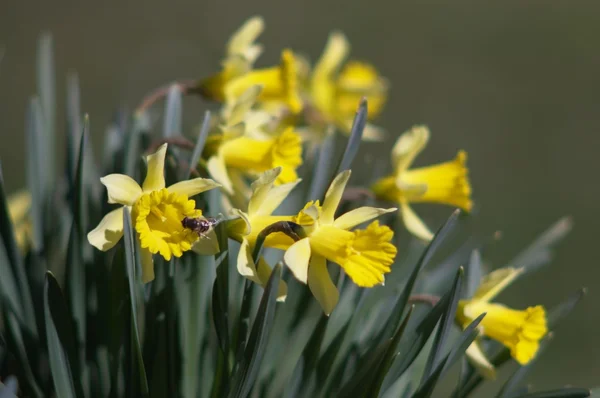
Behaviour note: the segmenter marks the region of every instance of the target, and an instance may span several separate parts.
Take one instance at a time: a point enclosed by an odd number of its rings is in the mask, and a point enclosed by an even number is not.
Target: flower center
[[[139,235],[142,248],[146,248],[153,254],[160,253],[166,260],[170,260],[172,255],[179,257],[186,251],[190,250],[192,245],[199,237],[196,233],[183,227],[181,221],[186,217],[194,218],[202,216],[201,210],[195,209],[195,201],[182,194],[171,193],[164,188],[142,195],[133,206],[132,216],[135,224],[135,228]]]

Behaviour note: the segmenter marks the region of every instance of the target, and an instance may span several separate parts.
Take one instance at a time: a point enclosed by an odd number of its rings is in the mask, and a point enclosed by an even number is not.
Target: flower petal
[[[484,377],[488,379],[492,380],[496,378],[496,372],[494,367],[489,361],[486,357],[478,342],[474,341],[467,349],[465,353],[466,353],[467,358],[473,367]]]
[[[400,211],[403,221],[406,227],[412,234],[421,239],[427,241],[431,241],[434,235],[418,216],[412,209],[408,204],[402,202]]]
[[[165,143],[153,154],[146,156],[147,168],[147,174],[142,186],[144,192],[159,190],[165,187],[164,166],[167,149],[167,144]]]
[[[387,209],[364,206],[350,211],[337,218],[332,225],[341,229],[348,230],[358,225],[371,220],[380,216],[387,213],[393,212],[397,210],[397,208],[391,208]]]
[[[105,215],[96,228],[88,233],[87,237],[90,244],[100,250],[107,251],[116,245],[123,235],[123,206],[117,209],[112,211]]]
[[[336,287],[332,281],[328,271],[326,261],[324,257],[315,254],[311,260],[308,272],[308,285],[311,291],[321,306],[325,314],[329,316],[339,301],[339,293]]]
[[[257,271],[253,260],[250,246],[248,240],[244,238],[242,241],[238,254],[237,261],[237,269],[240,274],[241,275],[257,283],[262,283],[258,277]]]
[[[507,267],[498,269],[490,273],[483,278],[473,297],[474,301],[488,302],[493,299],[505,288],[524,272],[524,268],[517,268]]]
[[[227,44],[227,55],[241,55],[248,59],[248,61],[252,63],[260,53],[262,47],[253,43],[264,30],[264,21],[262,17],[258,16],[254,16],[246,21],[231,37]]]
[[[293,182],[276,186],[274,184],[281,171],[281,167],[277,167],[262,174],[252,185],[253,192],[248,207],[248,214],[252,216],[260,215],[265,216],[271,215],[280,204],[284,201],[291,191],[301,180],[299,179]]]
[[[217,237],[213,229],[211,229],[205,233],[204,236],[197,240],[192,246],[191,250],[198,254],[205,255],[214,255],[218,253],[220,249]]]
[[[254,85],[245,90],[232,104],[227,104],[223,113],[223,116],[226,121],[225,128],[231,127],[243,122],[256,102],[258,97],[262,90],[262,86],[258,85]]]
[[[140,248],[141,254],[141,262],[142,278],[142,282],[145,283],[151,282],[155,278],[153,261],[152,254],[148,249]]]
[[[348,54],[349,50],[349,44],[345,36],[340,32],[332,32],[329,36],[326,46],[319,60],[315,66],[313,74],[313,80],[315,83],[319,81],[329,79],[338,71]]]
[[[101,183],[107,187],[108,203],[115,203],[130,206],[141,196],[142,190],[138,183],[129,176],[121,174],[111,174],[104,177],[100,178]]]
[[[284,255],[284,262],[299,281],[306,284],[308,280],[308,274],[309,262],[311,255],[310,241],[309,238],[305,238],[298,241],[288,248]]]
[[[222,185],[211,179],[205,178],[194,178],[194,179],[182,181],[174,184],[168,187],[169,192],[174,193],[183,194],[191,198],[192,197],[198,194],[221,186]]]
[[[227,193],[232,194],[233,192],[233,188],[232,183],[228,175],[227,168],[223,157],[218,155],[210,157],[207,163],[207,168],[209,172],[213,179],[220,183],[227,192]]]
[[[351,174],[351,170],[345,170],[336,176],[336,177],[332,182],[325,196],[322,207],[321,222],[324,224],[333,224],[335,212],[340,202],[341,198]]]
[[[396,175],[401,171],[406,170],[412,163],[416,157],[424,148],[428,142],[430,133],[426,126],[414,126],[412,129],[402,134],[398,139],[392,150],[392,161]]]
[[[272,269],[263,257],[259,258],[258,266],[256,269],[262,286],[265,287],[267,284],[272,272]],[[278,289],[276,301],[280,302],[284,302],[287,297],[287,286],[286,281],[280,280],[278,287]]]

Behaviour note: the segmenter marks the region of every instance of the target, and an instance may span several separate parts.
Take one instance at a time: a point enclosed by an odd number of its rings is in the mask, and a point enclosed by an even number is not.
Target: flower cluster
[[[325,314],[332,314],[339,300],[338,288],[332,279],[328,264],[336,264],[358,287],[371,288],[383,284],[396,259],[397,247],[392,243],[394,231],[378,219],[388,213],[397,213],[408,231],[426,243],[435,236],[410,205],[417,203],[434,203],[457,207],[469,212],[473,206],[465,152],[461,150],[453,160],[425,167],[412,167],[416,157],[427,145],[431,134],[426,126],[416,126],[399,136],[391,152],[392,171],[369,186],[371,199],[392,203],[393,208],[364,206],[340,213],[351,173],[348,169],[337,174],[323,197],[315,197],[289,214],[278,214],[277,209],[300,183],[299,168],[308,157],[306,148],[317,148],[330,131],[349,133],[359,100],[366,98],[369,105],[368,122],[363,133],[364,139],[381,140],[385,138],[383,129],[372,124],[384,107],[388,92],[388,83],[371,64],[347,60],[350,44],[339,31],[331,34],[319,59],[312,67],[305,57],[290,49],[282,50],[279,65],[260,69],[253,66],[264,48],[256,42],[264,27],[263,19],[256,17],[249,20],[230,38],[220,72],[198,82],[194,91],[223,105],[214,119],[197,168],[209,178],[195,178],[165,187],[164,167],[168,149],[166,143],[146,158],[147,175],[141,186],[127,175],[111,174],[101,179],[108,192],[108,201],[122,206],[103,217],[99,225],[88,234],[89,243],[104,252],[116,245],[123,233],[123,208],[128,207],[141,249],[143,283],[154,279],[153,254],[169,260],[191,250],[201,254],[210,254],[199,234],[185,227],[184,218],[202,218],[203,214],[191,197],[211,189],[220,188],[228,237],[241,244],[237,259],[237,272],[254,283],[266,286],[272,269],[263,256],[253,257],[259,238],[263,247],[279,250],[285,265],[298,282],[307,285]],[[484,375],[493,377],[495,370],[480,348],[480,339],[490,338],[506,346],[518,363],[526,364],[536,355],[540,341],[547,333],[545,309],[539,305],[518,311],[490,301],[522,272],[512,268],[498,270],[485,277],[473,297],[460,301],[456,315],[456,324],[465,328],[482,313],[486,314],[479,327],[480,336],[467,351],[468,358]],[[295,226],[302,233],[296,236],[277,228],[262,236],[267,229],[282,223]],[[285,301],[287,285],[280,281],[278,301]]]

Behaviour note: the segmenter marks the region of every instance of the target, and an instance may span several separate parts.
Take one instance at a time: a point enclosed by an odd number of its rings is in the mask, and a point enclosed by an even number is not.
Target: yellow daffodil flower
[[[372,190],[379,199],[400,203],[400,214],[407,229],[413,234],[421,239],[428,241],[432,239],[433,235],[429,229],[410,207],[410,203],[419,203],[424,202],[445,204],[461,208],[466,211],[470,211],[472,207],[471,190],[466,164],[467,154],[463,151],[459,151],[455,159],[451,161],[431,166],[408,170],[414,160],[427,144],[429,137],[429,130],[423,126],[416,126],[399,137],[392,151],[393,174],[379,180],[372,186]]]
[[[313,71],[309,86],[311,104],[317,112],[317,116],[309,114],[309,119],[314,119],[319,125],[319,119],[327,125],[334,125],[345,133],[349,133],[351,129],[353,120],[361,98],[366,97],[368,101],[368,119],[372,120],[380,114],[387,99],[388,84],[378,73],[373,66],[362,62],[352,61],[342,66],[349,53],[349,44],[343,33],[335,32],[330,35],[323,53]],[[364,139],[379,140],[383,135],[380,129],[368,124],[363,134]]]
[[[283,184],[296,181],[297,177],[296,169],[302,164],[302,143],[299,135],[290,127],[279,134],[270,138],[261,139],[246,135],[241,136],[224,134],[211,136],[204,153],[208,157],[207,166],[209,172],[214,179],[223,185],[224,189],[231,194],[235,191],[242,191],[245,187],[239,186],[243,179],[234,176],[239,174],[254,175],[278,167],[283,168],[277,179],[277,184]]]
[[[141,187],[130,176],[119,174],[110,174],[100,179],[107,189],[109,203],[116,203],[124,206],[110,212],[104,217],[96,228],[88,233],[88,242],[100,250],[106,251],[115,246],[123,235],[123,207],[131,209],[132,223],[136,230],[140,241],[142,265],[142,279],[144,283],[154,280],[154,271],[152,255],[158,253],[168,261],[173,256],[180,257],[182,253],[191,249],[195,242],[199,242],[197,234],[183,227],[181,221],[186,217],[202,217],[202,211],[195,209],[195,201],[188,198],[200,193],[221,186],[213,180],[200,178],[179,182],[165,188],[164,165],[168,144],[164,144],[153,154],[146,157],[147,165],[147,175]]]
[[[329,315],[337,304],[339,297],[339,293],[331,278],[327,269],[327,260],[336,263],[342,267],[346,273],[359,287],[371,287],[384,283],[384,274],[389,272],[397,252],[396,247],[390,242],[394,233],[388,226],[380,226],[376,220],[365,229],[350,231],[354,227],[389,212],[396,211],[396,208],[388,209],[361,207],[344,214],[336,219],[334,215],[350,176],[350,170],[341,173],[335,178],[327,192],[322,206],[318,202],[309,202],[306,206],[293,220],[305,229],[307,237],[296,242],[285,252],[284,259],[286,264],[298,280],[308,285],[311,291],[321,306],[325,314]]]
[[[514,310],[503,305],[489,302],[521,274],[524,269],[504,268],[495,271],[483,278],[479,287],[472,298],[460,301],[457,308],[456,321],[461,327],[465,328],[475,319],[482,314],[486,313],[479,326],[481,335],[497,341],[510,349],[511,356],[521,365],[525,365],[535,357],[539,347],[539,341],[548,333],[546,313],[544,307],[538,305],[524,310]],[[495,369],[486,357],[477,340],[467,349],[466,353],[469,360],[484,377],[495,378]]]
[[[229,237],[241,243],[237,261],[237,269],[241,275],[264,287],[268,281],[271,273],[271,268],[261,256],[258,265],[253,262],[252,255],[258,234],[265,228],[278,221],[291,221],[293,216],[273,216],[272,214],[285,199],[293,188],[298,184],[300,180],[281,185],[275,184],[283,168],[279,167],[263,173],[252,185],[252,194],[249,201],[247,213],[238,209],[232,209],[232,214],[240,219],[228,223],[228,233]],[[267,236],[263,246],[284,249],[288,248],[294,242],[291,238],[280,232],[276,232]],[[287,286],[282,280],[279,286],[278,301],[284,301],[287,294]]]
[[[224,88],[227,83],[235,78],[244,74],[251,70],[255,61],[262,52],[262,46],[254,43],[264,29],[264,22],[262,18],[257,16],[251,18],[239,29],[232,36],[227,45],[226,56],[222,63],[222,71],[200,82],[199,87],[201,93],[208,98],[218,101],[225,101],[225,96]]]
[[[17,245],[22,252],[26,252],[31,241],[32,227],[29,215],[31,208],[31,196],[29,192],[24,190],[11,194],[8,198],[8,210],[10,219],[13,225],[13,228]]]

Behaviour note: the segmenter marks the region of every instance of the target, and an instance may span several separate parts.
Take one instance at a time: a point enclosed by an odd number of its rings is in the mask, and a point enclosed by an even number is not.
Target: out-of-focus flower
[[[222,71],[204,80],[199,83],[199,89],[202,95],[217,101],[225,101],[225,96],[224,87],[229,82],[235,78],[244,74],[251,70],[255,61],[262,52],[262,46],[254,42],[264,29],[264,22],[261,17],[255,16],[246,21],[232,36],[227,45],[226,56],[222,63]]]
[[[331,278],[327,269],[327,260],[339,264],[353,281],[360,287],[371,287],[384,283],[384,274],[389,272],[397,252],[396,247],[390,242],[394,233],[388,226],[380,226],[376,220],[365,229],[350,231],[353,227],[371,220],[383,214],[397,210],[396,208],[386,209],[367,207],[361,207],[344,214],[335,219],[334,215],[350,175],[350,171],[344,171],[335,178],[327,192],[322,206],[317,202],[309,202],[305,207],[292,221],[304,227],[307,237],[296,242],[287,250],[284,256],[285,262],[297,279],[303,283],[307,283],[313,294],[322,307],[325,314],[329,315],[337,304],[339,297],[339,293]]]
[[[444,204],[458,207],[466,211],[470,211],[472,207],[471,190],[466,164],[467,154],[463,151],[459,151],[455,159],[448,162],[421,168],[409,169],[417,155],[423,150],[427,143],[430,135],[429,130],[423,126],[416,126],[399,137],[392,151],[393,174],[379,180],[371,187],[378,199],[393,201],[400,204],[400,214],[407,229],[416,236],[424,240],[432,240],[433,234],[412,209],[409,204],[425,202]]]
[[[192,231],[184,228],[181,221],[186,217],[200,217],[203,213],[195,208],[195,201],[188,198],[200,193],[221,186],[213,180],[200,178],[179,182],[165,188],[164,165],[168,144],[164,144],[153,154],[146,157],[147,165],[147,175],[141,187],[130,176],[119,174],[111,174],[101,178],[101,182],[107,187],[108,202],[120,204],[124,206],[110,212],[104,217],[96,228],[88,233],[88,242],[100,250],[106,251],[114,247],[123,235],[123,207],[132,209],[131,218],[140,240],[142,265],[142,279],[144,283],[154,280],[154,271],[152,255],[158,253],[168,261],[173,256],[180,257],[182,253],[191,249],[193,244],[198,241],[198,235]]]
[[[457,308],[456,321],[461,327],[465,328],[475,319],[482,314],[486,314],[479,325],[480,334],[497,341],[510,349],[511,356],[521,365],[525,365],[535,357],[539,347],[539,341],[548,333],[545,308],[541,306],[530,307],[524,310],[515,310],[502,305],[491,302],[498,294],[521,274],[524,269],[504,268],[495,271],[483,278],[479,287],[472,298],[460,301]],[[483,376],[490,378],[495,378],[495,369],[486,357],[480,345],[479,341],[475,341],[466,351],[467,357]]]
[[[24,253],[29,247],[30,241],[31,241],[32,227],[29,215],[31,208],[31,196],[29,192],[25,190],[21,190],[12,194],[8,198],[8,206],[9,216],[13,226],[16,242],[20,250]]]
[[[335,32],[329,36],[327,44],[321,57],[314,68],[309,86],[310,107],[306,113],[311,125],[321,125],[321,131],[328,125],[334,125],[345,133],[350,133],[354,116],[362,97],[366,97],[368,101],[368,119],[373,120],[380,114],[387,99],[388,84],[372,65],[354,60],[343,65],[349,53],[349,44],[343,33]],[[363,134],[365,139],[382,139],[382,131],[374,126],[368,124]]]
[[[298,184],[300,180],[281,185],[275,184],[283,168],[279,167],[263,173],[252,185],[252,194],[249,201],[247,212],[237,209],[232,209],[232,214],[240,218],[228,223],[228,233],[229,237],[241,243],[237,261],[237,268],[240,274],[264,287],[268,281],[272,270],[261,256],[257,265],[253,262],[252,253],[259,233],[269,226],[280,221],[291,221],[293,216],[273,216],[272,214],[285,199],[293,188]],[[285,249],[293,244],[293,239],[281,232],[276,232],[267,236],[264,243],[265,247]],[[284,301],[287,294],[287,286],[282,280],[279,286],[278,301]]]

